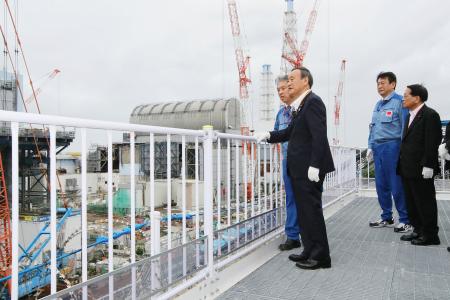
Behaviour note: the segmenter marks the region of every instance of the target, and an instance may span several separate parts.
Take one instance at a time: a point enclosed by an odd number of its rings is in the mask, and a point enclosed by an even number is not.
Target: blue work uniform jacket
[[[405,122],[409,112],[402,104],[403,100],[402,96],[394,92],[385,100],[382,99],[377,102],[373,111],[372,118],[369,128],[368,148],[372,149],[374,143],[382,143],[396,140],[400,141],[402,136],[403,130],[405,126]]]
[[[282,105],[277,113],[274,127],[274,131],[278,131],[287,128],[290,123],[292,119],[292,111],[287,108],[287,106],[283,105]],[[288,142],[284,142],[283,144],[282,142],[282,151],[283,159],[287,159],[287,154]]]

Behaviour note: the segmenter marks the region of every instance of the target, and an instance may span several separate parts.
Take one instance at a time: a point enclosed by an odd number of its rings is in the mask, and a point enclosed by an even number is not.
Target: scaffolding
[[[274,104],[274,85],[273,74],[271,70],[271,65],[265,64],[263,66],[263,70],[261,74],[262,77],[261,81],[261,103],[260,108],[261,120],[267,121],[274,122],[275,113],[276,115]]]
[[[167,142],[155,142],[154,148],[155,150],[155,159],[154,163],[155,177],[157,179],[162,179],[167,178]],[[181,178],[181,169],[182,147],[181,143],[177,142],[171,142],[170,146],[171,152],[171,178]],[[195,179],[195,147],[194,143],[186,143],[186,179]],[[150,175],[150,144],[147,143],[143,145],[142,158],[142,162],[141,166],[145,175]],[[199,147],[199,157],[201,154],[201,147]],[[200,165],[198,169],[202,169]]]
[[[107,146],[103,146],[95,144],[90,146],[87,157],[87,173],[104,173],[108,172],[108,150]],[[118,161],[119,153],[119,148],[117,145],[113,145],[112,153],[113,159],[113,172],[118,172],[119,168],[119,159]]]
[[[20,128],[19,133],[19,200],[22,212],[41,211],[47,211],[50,198],[47,180],[50,169],[49,148],[48,139],[49,141],[49,131],[46,129],[28,128]],[[8,198],[11,199],[10,190],[11,192],[11,135],[10,128],[0,128],[0,150],[6,163],[4,167],[8,193]],[[57,154],[67,148],[71,143],[75,136],[75,131],[58,131],[56,135],[56,142]],[[39,155],[36,151],[37,147],[39,150]],[[39,156],[42,157],[42,162],[40,161]]]

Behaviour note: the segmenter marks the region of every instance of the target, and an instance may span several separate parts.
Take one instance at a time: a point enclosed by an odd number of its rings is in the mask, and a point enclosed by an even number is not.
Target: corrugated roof
[[[201,111],[203,112],[225,110],[227,104],[236,98],[230,98],[228,99],[210,99],[204,100],[182,101],[169,102],[155,103],[140,105],[134,108],[131,115],[132,116],[160,114],[165,114],[180,113]]]

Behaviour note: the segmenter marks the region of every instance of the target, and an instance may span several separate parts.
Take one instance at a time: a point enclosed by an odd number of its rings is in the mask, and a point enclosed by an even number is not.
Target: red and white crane
[[[247,118],[249,113],[249,95],[248,86],[251,82],[250,76],[248,75],[249,69],[250,57],[247,55],[245,55],[242,46],[242,42],[241,29],[239,23],[239,19],[235,0],[227,0],[232,34],[234,42],[235,54],[236,61],[238,70],[239,80],[239,94],[241,106],[241,134],[249,135],[249,126]]]
[[[250,56],[244,54],[242,44],[243,44],[236,3],[235,0],[227,0],[232,34],[234,42],[235,56],[238,70],[239,80],[240,119],[241,120],[240,131],[241,135],[250,135],[249,123],[250,107],[250,100],[248,87],[251,82],[249,73],[250,61]],[[254,176],[256,173],[252,165],[257,166],[253,163],[247,165],[246,175],[244,174],[246,184],[244,193],[245,197],[244,200],[251,199],[253,195],[252,182],[254,182]],[[248,142],[245,148],[245,141],[242,144],[242,159],[249,158],[251,157],[251,146]]]
[[[12,273],[12,234],[11,219],[8,201],[8,194],[3,165],[3,158],[0,152],[0,240],[0,276],[3,277]],[[4,1],[7,13],[11,22],[17,46],[16,53],[20,53],[25,67],[26,73],[25,73],[32,91],[32,95],[31,99],[34,100],[39,115],[41,112],[37,96],[38,93],[33,84],[25,55],[23,49],[16,24],[16,17],[14,17],[10,6],[8,0]],[[13,60],[8,42],[7,31],[0,23],[0,31],[3,41],[6,57],[8,58],[11,65],[20,99],[22,99],[25,111],[28,112],[27,104],[31,102],[24,98],[24,93],[18,78],[18,71],[17,69],[18,63]],[[32,132],[33,139],[36,147],[35,151],[41,163],[43,162],[41,154],[41,149],[39,148],[35,134]],[[64,206],[67,207],[67,198],[63,195]],[[49,182],[47,174],[46,175],[48,190],[51,188]],[[11,289],[10,280],[8,280],[7,285],[8,289]],[[59,188],[61,189],[61,183],[57,174]],[[60,71],[58,70],[53,70],[54,76]],[[49,141],[47,138],[47,144],[49,145]]]
[[[319,3],[320,5],[320,0],[315,0],[313,7],[309,15],[308,22],[305,29],[305,35],[298,49],[294,39],[290,36],[289,32],[284,32],[286,42],[291,49],[292,53],[290,56],[288,53],[282,53],[282,57],[290,63],[294,67],[298,67],[302,66],[305,56],[308,50],[309,46],[310,39],[317,19],[318,9]]]
[[[41,93],[43,88],[48,82],[56,77],[60,72],[60,70],[56,69],[53,70],[45,75],[44,74],[45,79],[37,89],[35,89],[34,94],[31,94],[27,99],[26,97],[25,102],[27,105],[32,103],[34,100],[35,96],[37,96]]]
[[[0,151],[0,277],[8,276],[11,274],[12,252],[12,243],[11,228],[10,213],[7,188],[5,177],[5,173],[3,167],[3,157]],[[8,282],[9,289],[10,287]]]
[[[286,11],[284,12],[283,29],[283,37],[282,56],[291,57],[295,56],[294,51],[292,51],[292,43],[294,46],[295,51],[297,48],[297,38],[298,34],[297,29],[297,18],[296,14],[294,10],[294,0],[286,0]],[[286,75],[291,70],[292,66],[291,61],[287,60],[282,57],[280,65],[280,75]],[[289,37],[289,42],[286,37],[286,33]]]
[[[346,60],[344,59],[341,63],[339,81],[337,91],[335,96],[334,115],[334,122],[335,132],[333,140],[333,144],[335,145],[339,145],[340,143],[340,126],[341,112],[343,92],[345,77],[345,70]]]

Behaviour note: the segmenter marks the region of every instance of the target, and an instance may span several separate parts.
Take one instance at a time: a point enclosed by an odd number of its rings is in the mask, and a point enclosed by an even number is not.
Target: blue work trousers
[[[300,229],[297,214],[297,210],[296,201],[291,181],[291,179],[287,173],[287,159],[283,159],[282,163],[283,171],[283,177],[286,196],[286,215],[285,232],[288,239],[295,240],[299,240]]]
[[[408,216],[404,192],[401,179],[397,174],[396,171],[400,148],[401,141],[390,141],[383,143],[374,143],[373,148],[373,154],[375,169],[375,178],[378,200],[382,210],[381,219],[384,220],[388,220],[392,218],[392,198],[394,199],[395,205],[399,215],[399,223],[409,224]]]

